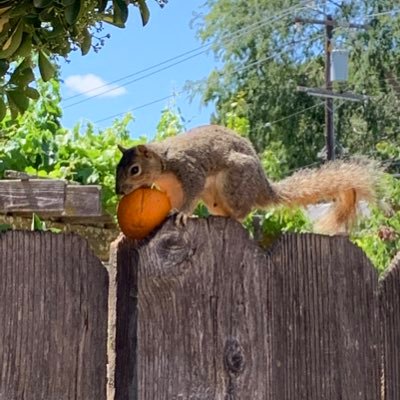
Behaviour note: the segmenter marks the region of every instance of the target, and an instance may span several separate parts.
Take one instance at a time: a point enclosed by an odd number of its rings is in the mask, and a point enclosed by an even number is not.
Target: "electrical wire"
[[[278,123],[294,117],[295,116],[302,114],[305,112],[318,107],[326,103],[324,102],[326,101],[321,101],[314,105],[298,111],[299,112],[296,112],[287,116],[271,122],[267,122],[266,125],[267,126],[269,127],[274,125]]]
[[[67,109],[85,102],[116,90],[120,88],[120,87],[124,87],[154,75],[165,70],[182,63],[188,60],[196,57],[204,52],[200,52],[181,60],[167,66],[159,69],[137,78],[127,82],[123,85],[116,87],[113,88],[91,96],[68,105],[66,105],[62,108]],[[105,85],[108,86],[109,84]]]
[[[385,12],[383,12],[371,14],[366,15],[365,18],[369,19],[372,18],[379,16],[390,15],[394,13],[395,14],[399,13],[400,11],[400,9],[392,9],[394,10],[389,10]]]
[[[135,111],[146,107],[163,101],[177,96],[183,93],[185,91],[181,89],[177,92],[171,95],[162,97],[149,102],[127,110],[123,112],[117,113],[103,118],[94,122],[95,124],[103,122],[113,118],[121,116],[129,112]],[[282,46],[280,50],[269,56],[261,60],[258,60],[244,67],[239,68],[233,72],[238,73],[244,70],[258,65],[275,57],[280,54],[285,50],[287,46],[292,46],[297,44],[301,41],[293,41]],[[319,39],[320,35],[319,35],[312,39],[314,40]]]
[[[67,105],[63,108],[68,108],[81,103],[113,91],[116,90],[122,86],[126,86],[133,83],[163,71],[207,52],[215,42],[206,44],[163,61],[148,67],[99,86],[69,97],[63,100],[64,102],[73,99],[109,86],[122,81],[128,78],[139,75],[146,72],[179,59],[187,55],[192,54],[190,56],[145,75],[114,88],[109,89],[80,101]],[[222,37],[221,41],[228,39],[228,42],[235,40],[241,36],[261,27],[270,22],[278,21],[294,11],[304,8],[302,4],[293,6],[274,15],[243,28]],[[309,0],[305,2],[305,4],[311,1]],[[191,54],[197,51],[197,53]]]
[[[170,68],[207,52],[214,43],[209,43],[183,53],[143,69],[119,78],[112,81],[88,90],[66,98],[62,100],[65,102],[109,86],[122,81],[128,78],[139,75],[157,67],[167,64],[172,61],[177,60],[185,56],[193,53],[199,50],[206,49],[191,56],[184,58],[184,59],[136,79],[114,88],[109,89],[80,101],[67,105],[63,108],[68,108],[80,104],[89,100],[103,95],[119,89],[122,86],[126,86],[146,78]],[[225,35],[221,40],[229,39],[229,42],[264,25],[273,20],[279,20],[286,16],[293,11],[297,11],[303,8],[307,8],[307,4],[312,0],[308,0],[299,5],[290,7],[287,9],[270,17],[265,20],[259,21],[245,28],[240,29],[231,34]],[[377,16],[385,15],[400,12],[400,9],[397,9],[384,12],[366,15],[365,18],[371,18]]]
[[[182,92],[178,92],[152,101],[138,106],[130,109],[124,112],[118,113],[101,119],[94,122],[94,124],[97,124],[108,120],[114,118],[119,117],[129,112],[135,111],[161,102],[177,96],[178,95]]]
[[[212,43],[211,43],[181,54],[138,72],[118,79],[106,84],[82,93],[67,99],[67,100],[87,93],[120,81],[140,73],[147,71],[171,61],[179,58],[186,54],[190,54],[199,49],[212,46]],[[130,109],[124,112],[118,113],[108,117],[95,121],[95,123],[99,123],[123,115],[128,112],[138,110],[174,97],[184,92],[180,91],[174,94],[166,96],[160,98],[138,106]],[[289,43],[282,46],[281,50],[268,57],[257,61],[241,68],[234,72],[237,73],[260,64],[275,57],[283,51],[287,46],[291,46],[311,39],[307,38]],[[123,86],[133,83],[162,71],[166,69],[186,61],[199,55],[204,53],[206,51],[201,51],[201,52],[193,54],[168,66],[164,67],[126,83]],[[276,121],[269,123],[271,125],[293,117],[318,106],[325,102],[320,103],[312,106]],[[100,93],[75,103],[66,106],[63,108],[68,108],[116,89],[115,88],[110,90]],[[297,5],[289,8],[283,12],[275,15],[275,19],[279,15],[282,19],[282,15],[286,16],[289,12],[289,11],[300,8],[304,8],[304,5]],[[248,33],[250,26],[245,30],[241,29],[230,35],[226,35],[232,40],[238,37],[237,32],[241,31],[240,35],[244,33]],[[373,14],[367,15],[370,17],[387,14],[394,12],[400,11],[400,10],[394,10],[383,13]],[[252,25],[258,28],[266,23],[266,21],[260,21]],[[324,35],[319,35],[311,40],[315,40]],[[270,17],[267,21],[271,21]],[[303,3],[308,3],[308,1]],[[232,36],[236,34],[233,38]]]

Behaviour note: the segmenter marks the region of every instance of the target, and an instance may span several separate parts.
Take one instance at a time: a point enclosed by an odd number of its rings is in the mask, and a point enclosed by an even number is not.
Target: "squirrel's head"
[[[116,193],[125,195],[140,187],[151,186],[156,178],[162,173],[162,162],[160,157],[146,145],[139,145],[125,150],[122,146],[118,146],[118,147],[122,153],[122,157],[117,167],[116,176]]]

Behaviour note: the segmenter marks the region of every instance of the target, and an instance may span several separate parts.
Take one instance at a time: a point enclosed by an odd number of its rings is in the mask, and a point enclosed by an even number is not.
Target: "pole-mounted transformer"
[[[344,49],[334,49],[331,53],[331,63],[330,67],[331,71],[331,81],[335,82],[336,81],[348,81],[349,59],[349,51]]]

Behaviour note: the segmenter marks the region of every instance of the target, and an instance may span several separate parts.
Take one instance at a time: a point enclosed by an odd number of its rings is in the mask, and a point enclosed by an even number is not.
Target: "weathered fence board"
[[[96,185],[66,185],[65,201],[63,215],[68,216],[79,217],[83,216],[84,217],[96,216],[97,217],[102,215],[101,192],[101,187]]]
[[[33,181],[9,180],[0,180],[0,209],[4,212],[36,212],[41,211],[61,213],[64,208],[64,203],[65,181],[59,180],[38,180]]]
[[[0,235],[0,400],[106,400],[106,363],[108,275],[105,269],[97,258],[93,256],[85,241],[75,235],[58,235],[49,233],[29,232],[9,232]]]
[[[400,253],[399,253],[381,282],[380,294],[381,306],[382,336],[383,370],[382,388],[383,394],[383,399],[388,400],[396,400],[400,399]]]
[[[350,399],[379,400],[380,369],[378,348],[379,338],[377,276],[374,270],[362,252],[345,238],[339,237],[332,238],[313,235],[291,236],[283,237],[270,254],[270,258],[273,275],[271,285],[272,292],[271,300],[275,313],[268,323],[272,326],[272,338],[273,384],[274,392],[271,399],[302,399],[306,400],[329,399],[352,400]]]
[[[190,221],[187,229],[176,229],[170,220],[151,240],[136,246],[127,240],[117,243],[116,269],[117,303],[116,330],[123,346],[116,345],[116,364],[115,383],[117,400],[158,399],[325,400],[378,400],[380,392],[380,373],[377,275],[361,251],[344,238],[332,238],[314,235],[285,236],[266,254],[250,239],[240,225],[224,219],[213,218],[206,220]]]
[[[257,246],[238,223],[221,218],[210,218],[205,220],[190,220],[187,228],[176,228],[171,219],[150,239],[138,244],[123,238],[113,243],[109,289],[107,271],[79,236],[32,232],[8,232],[0,235],[0,400],[251,400],[399,400],[400,393],[400,257],[396,260],[378,286],[377,274],[363,253],[345,238],[313,235],[285,235],[266,251]],[[106,366],[110,377],[106,386]]]
[[[85,217],[100,217],[103,215],[101,202],[101,187],[97,185],[70,185],[64,180],[42,179],[32,179],[30,180],[0,180],[0,212],[7,213],[29,214],[30,215],[34,212],[42,216]]]
[[[137,314],[137,253],[134,248],[123,241],[116,240],[111,247],[110,269],[109,314],[109,346],[107,400],[122,399],[139,399],[136,396],[137,375],[135,358],[136,354]]]

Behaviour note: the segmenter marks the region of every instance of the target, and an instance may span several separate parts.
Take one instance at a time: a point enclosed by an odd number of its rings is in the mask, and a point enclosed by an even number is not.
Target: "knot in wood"
[[[238,375],[242,373],[245,367],[245,360],[242,348],[237,340],[233,338],[231,338],[226,341],[224,353],[224,362],[226,370],[231,374]]]
[[[164,231],[159,234],[154,241],[154,249],[156,252],[158,257],[162,259],[165,267],[173,266],[178,264],[178,265],[189,259],[193,255],[193,250],[186,234],[177,230],[173,231]]]

